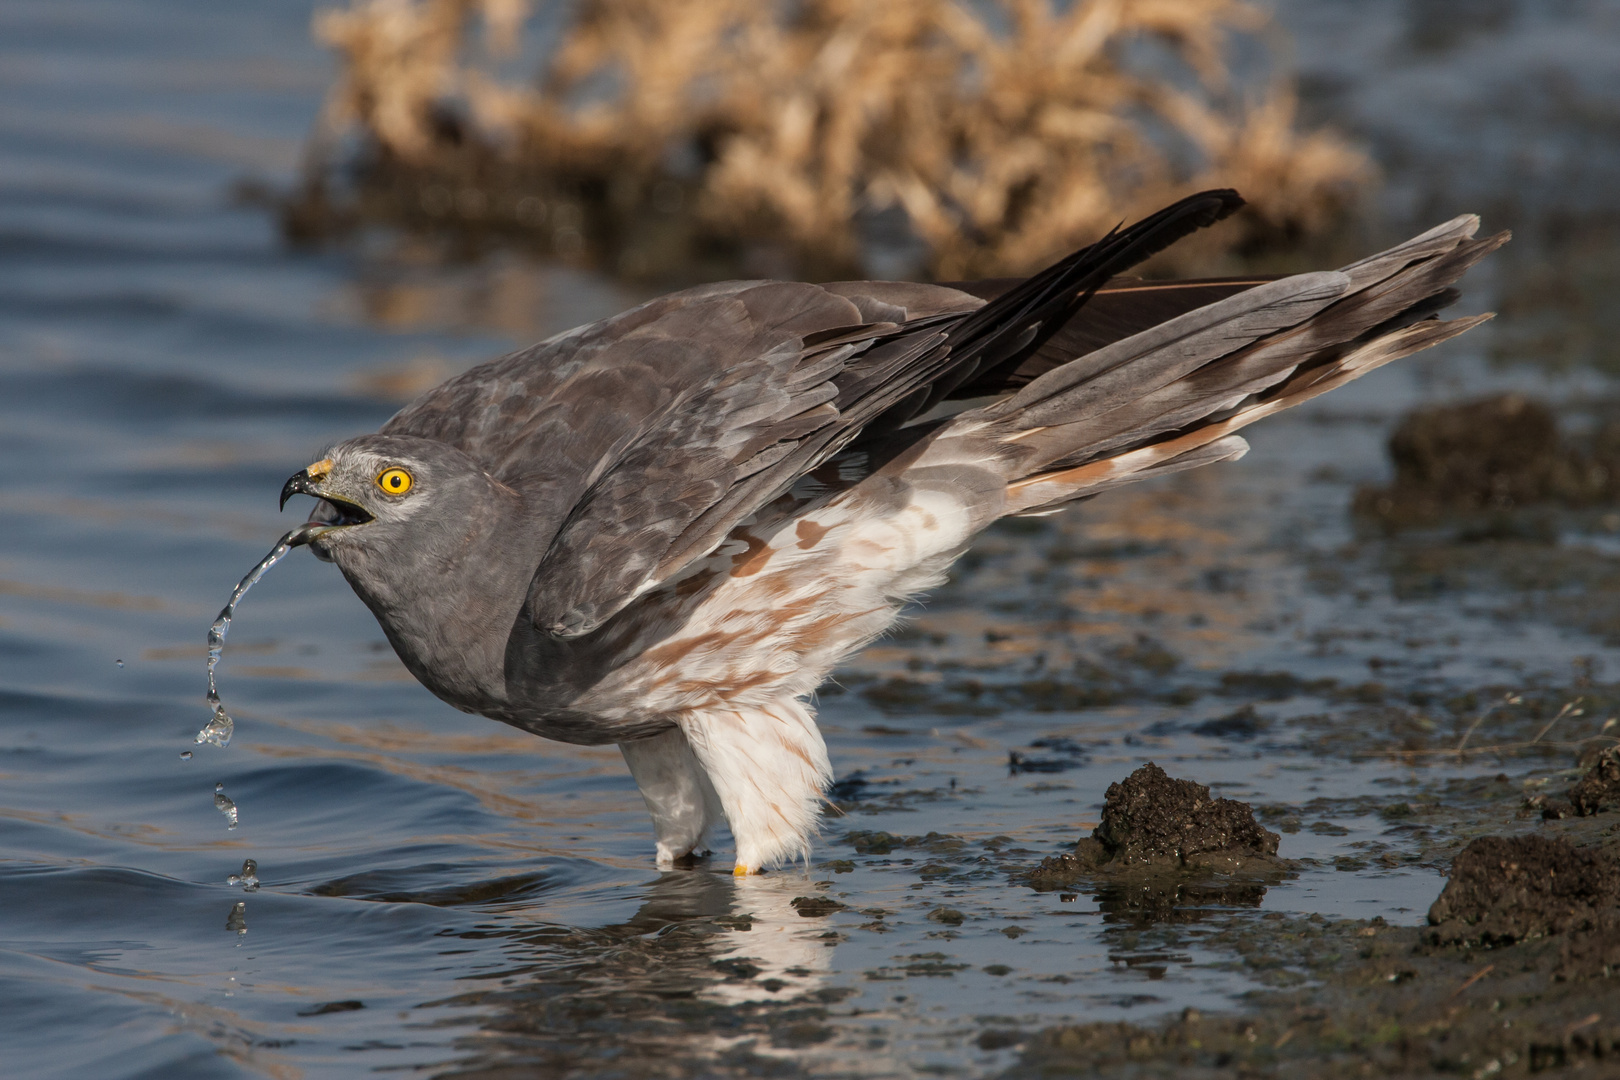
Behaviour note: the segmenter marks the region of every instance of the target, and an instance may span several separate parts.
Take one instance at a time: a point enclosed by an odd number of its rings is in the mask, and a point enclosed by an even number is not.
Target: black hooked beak
[[[287,500],[295,494],[307,494],[320,498],[320,494],[315,488],[316,481],[312,478],[307,468],[291,476],[284,485],[280,494],[279,509],[284,510]]]
[[[280,505],[283,510],[287,501],[293,494],[309,494],[318,500],[306,525],[288,535],[287,540],[291,546],[298,546],[334,529],[370,522],[374,517],[368,510],[348,500],[320,490],[318,486],[330,476],[333,469],[333,461],[329,458],[314,463],[289,478],[281,490]]]

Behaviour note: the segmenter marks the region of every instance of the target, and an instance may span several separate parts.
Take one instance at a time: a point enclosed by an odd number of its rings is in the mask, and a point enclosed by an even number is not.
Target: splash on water
[[[266,572],[294,548],[308,542],[329,527],[318,523],[306,523],[284,535],[273,549],[237,585],[208,632],[207,687],[207,701],[213,709],[213,716],[197,733],[194,741],[198,744],[208,743],[222,748],[228,745],[234,732],[234,720],[225,712],[218,693],[215,672],[238,603]]]
[[[215,807],[226,817],[228,830],[235,830],[239,824],[239,819],[237,806],[231,798],[224,794],[224,783],[217,783],[215,788],[214,803]]]
[[[252,859],[246,859],[243,864],[240,873],[231,875],[227,878],[227,883],[231,885],[240,885],[246,892],[253,892],[258,890],[260,883],[257,873],[257,862]]]

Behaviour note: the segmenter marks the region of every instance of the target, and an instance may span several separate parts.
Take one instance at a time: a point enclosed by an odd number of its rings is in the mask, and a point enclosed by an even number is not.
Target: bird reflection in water
[[[814,1045],[818,1057],[838,1049],[821,1045],[832,1037],[829,1009],[857,991],[828,985],[837,935],[818,919],[803,916],[793,901],[817,890],[800,872],[738,878],[704,869],[664,872],[646,888],[642,907],[624,924],[587,928],[554,924],[498,931],[471,930],[463,938],[509,937],[514,964],[482,977],[492,986],[437,1004],[450,1007],[477,1007],[484,1013],[479,1034],[462,1039],[459,1048],[478,1052],[456,1072],[458,1076],[505,1075],[512,1067],[583,1068],[610,1061],[621,1075],[712,1075],[764,1058],[796,1060]]]

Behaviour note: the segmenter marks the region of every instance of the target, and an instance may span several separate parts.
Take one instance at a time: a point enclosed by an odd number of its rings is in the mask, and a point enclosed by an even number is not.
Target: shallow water
[[[1516,386],[1571,404],[1607,391],[1606,311],[1560,283],[1612,280],[1612,228],[1615,14],[1609,6],[1493,4],[1457,34],[1424,3],[1288,4],[1311,108],[1359,129],[1378,147],[1391,177],[1373,233],[1481,205],[1522,233],[1470,288],[1469,311],[1493,303],[1514,314],[1428,358],[1380,374],[1256,431],[1244,462],[1101,498],[1065,518],[994,530],[903,633],[858,657],[820,699],[843,805],[810,867],[734,882],[722,857],[709,869],[658,875],[645,813],[616,751],[553,745],[442,706],[409,679],[335,569],[295,552],[244,603],[218,673],[237,726],[227,749],[193,742],[207,719],[204,631],[231,585],[291,523],[274,512],[281,482],[333,440],[377,426],[411,385],[639,299],[613,282],[501,256],[466,265],[382,236],[340,253],[288,251],[263,212],[230,201],[235,180],[290,175],[328,74],[299,3],[221,7],[55,0],[0,9],[0,521],[0,1061],[26,1077],[348,1076],[374,1069],[475,1073],[513,1060],[578,1075],[793,1070],[864,1075],[992,1072],[1016,1060],[1015,1032],[1057,1020],[1241,1007],[1245,990],[1305,976],[1246,965],[1217,932],[1274,911],[1419,922],[1459,837],[1422,833],[1397,808],[1469,784],[1533,785],[1569,760],[1397,754],[1415,709],[1449,746],[1481,707],[1513,688],[1556,694],[1580,671],[1615,670],[1614,523],[1599,514],[1560,517],[1560,544],[1465,544],[1361,534],[1345,512],[1355,485],[1383,478],[1382,438],[1409,404]],[[1301,870],[1247,906],[1193,908],[1154,923],[1109,894],[1032,891],[1013,877],[1094,825],[1106,786],[1147,759],[1256,805]],[[1472,693],[1480,703],[1450,712],[1425,705]],[[1488,718],[1476,744],[1500,741]]]

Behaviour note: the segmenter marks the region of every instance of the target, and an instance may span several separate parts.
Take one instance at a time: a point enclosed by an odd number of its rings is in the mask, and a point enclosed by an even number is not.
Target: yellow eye
[[[410,473],[402,468],[395,467],[382,472],[376,479],[376,485],[389,495],[402,495],[408,492],[413,485],[413,479]]]

